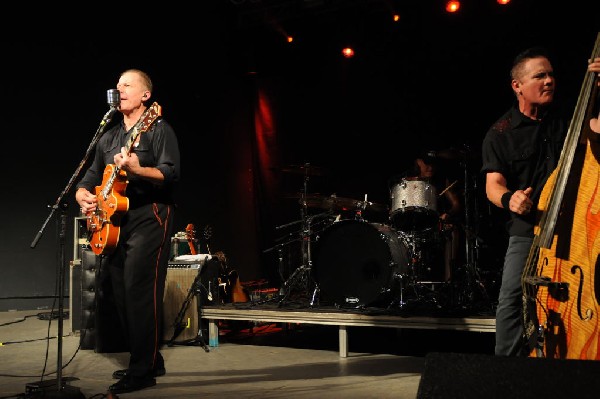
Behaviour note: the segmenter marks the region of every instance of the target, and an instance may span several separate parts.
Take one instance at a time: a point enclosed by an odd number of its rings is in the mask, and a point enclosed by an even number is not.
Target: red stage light
[[[352,58],[354,55],[355,54],[353,49],[349,47],[347,47],[342,50],[342,52],[343,56],[347,58]]]
[[[455,0],[451,0],[446,3],[446,11],[452,13],[458,11],[458,10],[460,7],[460,1]]]

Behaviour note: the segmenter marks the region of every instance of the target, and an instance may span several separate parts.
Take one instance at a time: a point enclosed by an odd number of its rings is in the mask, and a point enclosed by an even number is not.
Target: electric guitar
[[[109,254],[115,250],[120,236],[120,225],[122,217],[129,210],[129,200],[125,195],[126,188],[128,183],[126,172],[113,164],[108,164],[105,168],[101,185],[94,188],[97,199],[97,209],[87,214],[87,222],[88,238],[91,249],[96,255]],[[145,111],[140,120],[134,127],[132,134],[125,146],[126,154],[130,154],[134,145],[141,134],[147,131],[155,120],[161,115],[161,107],[155,102]]]
[[[207,253],[211,254],[212,253],[210,247],[210,241],[212,237],[213,231],[212,226],[208,225],[206,225],[203,230],[203,238],[205,242]]]

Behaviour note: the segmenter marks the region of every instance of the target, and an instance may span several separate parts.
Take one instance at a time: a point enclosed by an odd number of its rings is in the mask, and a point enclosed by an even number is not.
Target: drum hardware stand
[[[402,243],[406,244],[408,251],[408,271],[405,273],[398,272],[393,275],[393,279],[395,280],[399,287],[398,291],[399,293],[398,297],[391,301],[387,308],[389,310],[396,307],[403,311],[410,303],[411,298],[405,298],[405,290],[406,290],[412,287],[417,301],[421,299],[416,288],[418,283],[417,268],[421,258],[420,253],[418,253],[416,244],[414,239],[414,235],[402,233],[399,233],[398,237]]]
[[[307,290],[310,288],[312,266],[311,243],[311,225],[314,218],[323,214],[305,217],[304,211],[302,214],[303,226],[301,233],[301,251],[303,260],[302,263],[283,284],[281,288],[282,296],[279,302],[279,306],[288,299],[294,287],[300,284],[305,285]],[[314,288],[309,303],[310,307],[314,306],[319,290],[318,285],[313,280]],[[328,212],[324,214],[329,214]]]
[[[443,309],[447,300],[444,296],[444,292],[443,287],[450,283],[432,280],[430,281],[424,281],[422,275],[418,275],[420,270],[425,270],[428,265],[423,255],[424,250],[419,244],[419,240],[424,238],[419,238],[419,231],[413,231],[405,235],[403,239],[408,249],[409,267],[406,277],[405,285],[401,285],[401,294],[400,303],[401,307],[406,307],[410,305],[415,305],[414,309],[418,311],[425,310],[433,310],[437,311]],[[404,298],[404,289],[412,289],[412,295],[408,295]],[[419,305],[429,305],[428,308],[419,307]],[[435,287],[439,285],[442,287]]]
[[[168,346],[179,345],[187,345],[192,346],[198,344],[203,347],[205,352],[209,352],[209,348],[204,340],[200,315],[202,306],[202,292],[201,288],[204,288],[207,292],[208,299],[210,300],[212,296],[210,289],[207,290],[200,281],[200,269],[192,284],[173,324],[173,335],[167,344]],[[185,326],[183,322],[186,312],[194,296],[196,296],[197,300],[198,324],[198,332],[195,338],[181,342],[176,342],[174,341],[182,332]]]
[[[285,239],[289,239],[287,241],[283,242],[277,244],[272,247],[263,250],[263,253],[268,253],[276,249],[277,249],[278,253],[278,260],[281,266],[283,259],[283,255],[281,251],[281,248],[294,242],[302,240],[303,238],[304,229],[292,232],[283,237],[277,239],[274,241],[281,241]],[[276,231],[296,224],[303,223],[303,220],[299,220],[275,227]],[[329,211],[310,216],[314,219],[326,216],[329,217],[333,215]],[[283,280],[285,279],[282,274],[282,270],[280,270],[280,276]],[[317,224],[313,224],[312,228],[313,232],[315,231],[314,226]],[[297,237],[297,234],[300,234],[300,238]],[[320,224],[324,222],[319,222]]]
[[[332,212],[326,212],[315,215],[307,216],[307,200],[310,163],[305,163],[304,166],[305,171],[304,175],[302,195],[300,200],[301,208],[301,216],[300,220],[278,227],[281,228],[299,223],[303,223],[300,234],[301,246],[302,264],[296,268],[289,278],[283,284],[280,290],[280,294],[279,307],[290,297],[293,288],[302,283],[306,286],[307,293],[310,286],[311,279],[314,286],[309,303],[312,308],[318,299],[319,288],[317,283],[311,277],[312,266],[311,245],[311,236],[313,232],[311,226],[313,219],[324,215],[328,215]],[[282,261],[281,255],[279,260]]]
[[[463,266],[463,280],[459,284],[456,301],[459,306],[473,305],[475,293],[475,289],[478,289],[483,297],[486,304],[491,304],[489,296],[479,274],[479,269],[477,264],[476,255],[478,251],[477,234],[477,227],[473,222],[473,217],[478,215],[473,215],[477,210],[476,198],[473,200],[471,194],[476,191],[477,187],[476,179],[470,176],[467,159],[467,155],[469,148],[465,144],[466,150],[460,165],[464,168],[464,180],[465,184],[464,191],[464,197],[465,221],[464,225],[465,239],[465,262]]]
[[[409,304],[404,298],[404,290],[409,286],[407,285],[413,283],[407,280],[411,280],[409,275],[405,282],[406,275],[401,274],[403,273],[398,273],[393,276],[393,278],[397,283],[399,287],[399,296],[393,300],[391,302],[387,307],[388,310],[397,307],[400,309],[402,309]]]

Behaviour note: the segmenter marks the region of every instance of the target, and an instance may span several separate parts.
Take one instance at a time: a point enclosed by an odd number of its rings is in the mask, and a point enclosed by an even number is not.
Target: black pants
[[[141,206],[127,211],[122,220],[119,239],[116,250],[105,259],[110,274],[119,317],[129,344],[130,356],[128,368],[131,375],[142,377],[152,375],[154,368],[163,367],[164,363],[160,350],[163,335],[162,326],[163,298],[170,251],[170,238],[173,230],[174,206],[154,203]]]

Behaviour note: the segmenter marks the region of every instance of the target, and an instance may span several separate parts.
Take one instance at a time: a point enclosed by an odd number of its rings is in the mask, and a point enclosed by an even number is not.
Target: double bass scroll
[[[539,221],[534,229],[534,239],[522,277],[524,329],[530,356],[565,359],[600,360],[600,142],[590,139],[591,132],[587,126],[593,107],[593,99],[597,90],[596,75],[587,71],[558,164],[544,186],[538,205]],[[591,58],[600,57],[600,33],[598,33]]]

